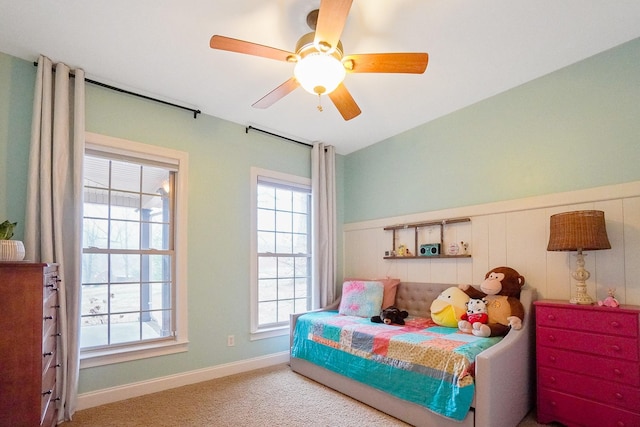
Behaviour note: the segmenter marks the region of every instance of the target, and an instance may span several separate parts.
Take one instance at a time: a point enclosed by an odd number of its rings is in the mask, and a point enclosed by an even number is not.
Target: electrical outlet
[[[227,342],[227,346],[231,347],[235,345],[235,340],[234,335],[228,335]]]

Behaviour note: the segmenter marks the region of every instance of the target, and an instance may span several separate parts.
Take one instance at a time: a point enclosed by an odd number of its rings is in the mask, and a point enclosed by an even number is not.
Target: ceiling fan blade
[[[314,44],[322,50],[327,51],[333,50],[337,46],[352,4],[352,0],[321,0],[314,38]]]
[[[210,40],[210,47],[214,49],[224,50],[239,53],[257,56],[282,61],[287,61],[291,56],[295,56],[295,54],[290,52],[275,48],[254,43],[241,40],[218,35],[213,35]]]
[[[377,53],[375,54],[360,54],[348,55],[343,59],[343,63],[347,71],[357,73],[406,73],[421,74],[425,72],[428,62],[428,53]]]
[[[337,88],[328,95],[344,119],[346,121],[350,120],[362,113],[360,109],[351,95],[342,82]]]
[[[251,107],[264,109],[269,107],[279,100],[287,95],[300,86],[299,82],[293,76],[291,78],[270,92],[262,98],[254,103]]]

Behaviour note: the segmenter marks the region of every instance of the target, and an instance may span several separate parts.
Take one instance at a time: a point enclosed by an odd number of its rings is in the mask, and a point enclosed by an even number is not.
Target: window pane
[[[142,236],[141,243],[142,249],[149,249],[168,250],[170,245],[169,236],[170,229],[169,228],[169,224],[155,223],[141,223],[142,231]]]
[[[110,249],[140,249],[140,240],[139,230],[140,224],[137,222],[111,221]]]
[[[99,324],[106,323],[107,320],[104,314],[108,314],[109,306],[109,290],[108,285],[84,285],[82,288],[82,300],[81,315],[90,315],[93,317],[87,317],[85,320],[87,324]]]
[[[136,164],[114,160],[112,160],[111,184],[111,188],[115,190],[123,190],[135,192],[140,192],[141,166]]]
[[[85,191],[84,217],[87,217],[108,219],[109,215],[109,195],[108,191],[91,189],[93,190]]]
[[[259,265],[258,267],[259,275],[259,279],[272,278],[277,277],[277,258],[273,257],[260,257],[258,261]]]
[[[83,248],[100,248],[104,249],[108,248],[108,230],[109,224],[108,220],[103,220],[87,218],[84,218],[83,223]]]
[[[259,319],[259,324],[263,325],[266,324],[277,323],[277,302],[273,301],[274,302],[262,302],[258,303]]]
[[[293,253],[300,254],[305,254],[309,252],[308,243],[306,234],[292,234],[293,242]]]
[[[165,169],[151,166],[144,166],[142,172],[142,192],[149,194],[164,194],[168,193],[169,182],[170,178],[170,171]]]
[[[277,317],[279,322],[287,322],[289,319],[289,315],[294,312],[294,304],[293,300],[283,300],[285,301],[280,300],[278,303],[278,313]]]
[[[271,253],[275,252],[275,233],[271,232],[258,232],[257,245],[257,249],[258,253],[264,253],[271,252]]]
[[[171,257],[168,255],[142,255],[142,275],[141,280],[145,281],[162,282],[171,282]]]
[[[81,341],[80,344],[81,348],[87,348],[105,346],[109,344],[108,337],[109,330],[108,327],[108,316],[103,316],[104,319],[95,320],[90,317],[82,317],[82,332],[80,337]]]
[[[292,193],[290,190],[286,190],[278,188],[276,188],[276,209],[284,211],[292,211]]]
[[[110,217],[113,219],[121,219],[139,221],[140,219],[140,195],[138,194],[127,193],[112,191],[110,195],[111,210]]]
[[[141,326],[139,313],[130,313],[126,314],[118,314],[110,316],[111,336],[111,340],[110,344],[124,343],[133,341],[137,341],[141,339]]]
[[[289,233],[276,233],[276,252],[279,253],[291,254],[293,249],[292,244],[292,235]]]
[[[83,254],[82,259],[82,273],[83,283],[105,283],[109,281],[108,272],[108,254]]]
[[[298,298],[305,298],[308,296],[308,292],[309,282],[307,278],[296,278],[295,283],[295,297]]]
[[[257,226],[258,230],[271,231],[275,230],[275,224],[276,226],[275,217],[275,211],[271,210],[262,209],[258,209],[257,220]]]
[[[271,301],[276,300],[278,295],[277,288],[277,280],[273,279],[269,279],[265,280],[260,280],[258,288],[258,301],[262,302],[267,301]]]
[[[308,215],[304,214],[293,214],[292,218],[293,222],[292,227],[292,231],[296,233],[308,233]]]
[[[278,278],[290,278],[294,277],[294,257],[279,257],[278,260]]]
[[[293,206],[292,210],[295,212],[304,213],[308,213],[309,201],[309,193],[293,192]]]
[[[286,299],[290,299],[294,297],[294,279],[283,279],[278,281],[278,300]]]
[[[110,164],[109,159],[87,156],[85,156],[84,163],[85,172],[84,177],[84,187],[92,187],[109,188]],[[85,194],[85,202],[87,200]]]
[[[138,311],[140,308],[140,284],[138,283],[133,284],[111,285],[111,313],[118,313],[134,311]]]
[[[111,273],[110,280],[115,283],[120,282],[140,282],[140,255],[112,254],[111,257]]]
[[[275,189],[271,187],[264,185],[258,185],[257,190],[257,204],[258,208],[272,209],[271,210],[275,209]]]
[[[289,212],[285,212],[278,211],[276,214],[276,227],[279,232],[292,232],[292,214]]]

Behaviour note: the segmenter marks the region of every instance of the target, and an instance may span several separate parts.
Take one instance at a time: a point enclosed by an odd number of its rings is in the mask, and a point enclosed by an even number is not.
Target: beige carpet
[[[292,426],[322,426],[351,427],[374,426],[407,426],[407,424],[330,389],[291,371],[287,364],[270,367],[143,396],[80,411],[75,414],[73,421],[64,423],[64,427],[151,426]],[[517,427],[532,427],[537,425],[532,417],[528,417]]]

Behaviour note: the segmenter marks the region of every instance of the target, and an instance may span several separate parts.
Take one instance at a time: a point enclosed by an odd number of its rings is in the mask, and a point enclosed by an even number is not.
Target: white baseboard
[[[77,410],[81,410],[161,391],[236,374],[283,363],[289,363],[289,352],[281,352],[265,356],[249,359],[188,372],[148,380],[81,394],[78,397]]]

